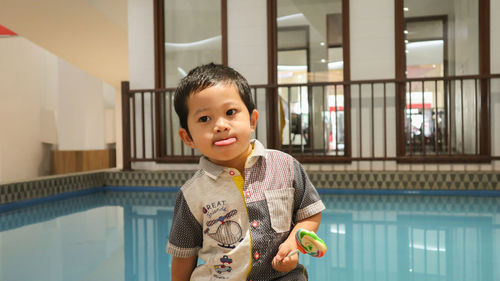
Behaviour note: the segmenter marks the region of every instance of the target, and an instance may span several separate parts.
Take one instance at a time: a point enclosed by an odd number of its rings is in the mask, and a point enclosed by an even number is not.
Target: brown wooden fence
[[[275,85],[252,85],[253,98],[260,115],[259,125],[254,136],[269,147],[287,152],[303,162],[316,163],[346,163],[354,161],[380,161],[454,163],[475,163],[499,160],[500,156],[491,156],[491,136],[494,131],[494,118],[500,118],[500,113],[492,112],[492,94],[495,102],[499,102],[500,88],[500,74],[484,76],[462,76],[397,80],[393,79],[340,82]],[[179,122],[173,107],[173,96],[175,89],[160,89],[130,90],[128,82],[122,82],[123,169],[131,169],[131,162],[150,161],[162,163],[192,163],[198,161],[199,153],[183,144],[178,136]]]

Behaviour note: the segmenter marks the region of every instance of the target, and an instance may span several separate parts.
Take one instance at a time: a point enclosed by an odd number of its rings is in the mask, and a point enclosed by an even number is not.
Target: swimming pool
[[[327,208],[323,213],[322,223],[318,233],[328,245],[328,251],[324,257],[317,258],[301,255],[300,259],[309,271],[310,280],[434,280],[475,281],[500,280],[500,197],[465,197],[398,195],[349,195],[321,194]],[[51,202],[13,211],[0,213],[0,281],[114,280],[118,281],[141,280],[170,280],[170,257],[165,252],[176,193],[168,192],[100,192]]]

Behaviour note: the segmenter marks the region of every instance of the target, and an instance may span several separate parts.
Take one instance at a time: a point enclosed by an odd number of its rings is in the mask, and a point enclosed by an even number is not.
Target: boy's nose
[[[223,118],[218,118],[215,124],[215,128],[213,129],[217,132],[220,132],[227,131],[229,128],[227,120],[226,120]]]

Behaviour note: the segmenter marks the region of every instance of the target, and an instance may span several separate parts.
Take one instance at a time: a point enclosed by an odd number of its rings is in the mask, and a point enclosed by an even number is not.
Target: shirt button
[[[258,222],[256,221],[254,221],[251,223],[252,227],[257,228],[258,226]]]
[[[250,197],[251,196],[251,192],[250,191],[246,191],[245,194],[246,197]]]
[[[229,173],[229,175],[234,176],[235,174],[236,173],[232,170],[230,170]]]
[[[255,252],[254,257],[255,260],[258,260],[260,258],[260,254],[257,252]]]

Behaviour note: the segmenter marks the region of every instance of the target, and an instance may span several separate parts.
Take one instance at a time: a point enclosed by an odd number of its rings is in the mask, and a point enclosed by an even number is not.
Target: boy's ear
[[[259,115],[257,110],[255,109],[254,109],[250,117],[250,123],[252,131],[252,132],[255,131],[257,125],[258,117]]]
[[[182,128],[180,128],[179,131],[179,135],[182,141],[187,145],[192,148],[195,148],[194,142],[193,141],[189,135],[186,129]]]

